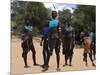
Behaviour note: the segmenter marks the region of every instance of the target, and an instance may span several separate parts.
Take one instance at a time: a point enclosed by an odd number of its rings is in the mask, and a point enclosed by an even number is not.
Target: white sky
[[[56,11],[62,10],[65,9],[69,9],[71,12],[72,14],[74,10],[72,9],[77,7],[75,6],[77,5],[73,4],[61,3],[45,3],[43,4],[47,7],[45,8],[51,8],[49,9],[55,10],[56,7]],[[54,4],[55,8],[53,6]]]

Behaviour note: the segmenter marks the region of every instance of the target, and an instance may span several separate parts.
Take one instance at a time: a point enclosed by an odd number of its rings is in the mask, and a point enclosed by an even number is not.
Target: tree
[[[39,2],[30,2],[18,1],[14,1],[11,5],[11,9],[15,15],[12,20],[13,24],[16,24],[12,26],[14,26],[18,29],[16,30],[19,31],[22,29],[24,22],[26,16],[27,18],[27,16],[32,18],[33,26],[34,24],[36,28],[37,27],[38,30],[41,30],[42,28],[47,22],[50,18],[49,13],[50,13],[50,9],[47,9],[44,5],[43,3]]]
[[[89,30],[95,31],[95,25],[96,27],[95,20],[95,15],[96,17],[95,9],[96,11],[95,6],[82,5],[78,5],[77,8],[77,10],[75,10],[74,15],[75,13],[74,17],[75,15],[74,20],[74,24],[77,29],[81,29],[79,30],[81,31],[90,29]]]
[[[59,11],[59,18],[62,24],[66,22],[67,21],[71,21],[71,17],[72,15],[69,9],[64,9],[61,11]]]

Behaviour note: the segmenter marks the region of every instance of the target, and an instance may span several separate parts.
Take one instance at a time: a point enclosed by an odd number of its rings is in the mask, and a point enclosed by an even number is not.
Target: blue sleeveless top
[[[57,19],[52,19],[49,23],[49,27],[52,28],[57,27],[58,26],[59,20]]]
[[[29,26],[25,25],[24,28],[24,32],[32,32],[33,27],[31,25]]]

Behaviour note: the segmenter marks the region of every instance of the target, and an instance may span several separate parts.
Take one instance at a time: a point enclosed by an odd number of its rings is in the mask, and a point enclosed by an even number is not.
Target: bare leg
[[[84,53],[83,56],[84,56],[83,61],[85,61],[85,65],[88,66],[87,59],[87,53]]]
[[[32,57],[34,65],[37,65],[36,60],[36,54],[35,49],[33,45],[34,44],[31,45]]]
[[[28,68],[27,59],[28,50],[27,46],[27,42],[23,42],[22,44],[23,54],[22,52],[22,57],[24,61],[25,66],[23,67]]]
[[[92,53],[89,53],[89,57],[92,63],[92,66],[96,66],[95,65],[92,58]]]

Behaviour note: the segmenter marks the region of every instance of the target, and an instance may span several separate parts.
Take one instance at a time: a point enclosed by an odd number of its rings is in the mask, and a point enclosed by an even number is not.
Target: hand
[[[64,49],[62,52],[63,56],[65,53]]]
[[[41,41],[40,46],[42,46],[42,42]]]
[[[25,36],[25,34],[22,34],[21,37],[22,40],[24,40]]]

